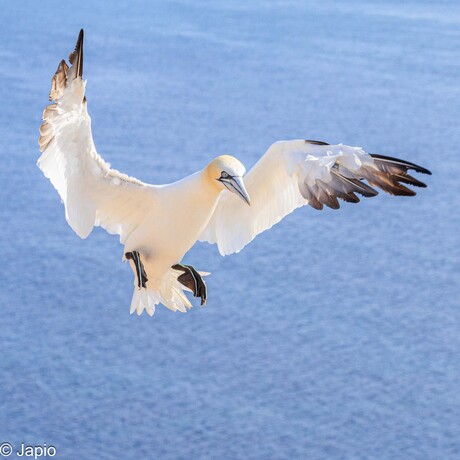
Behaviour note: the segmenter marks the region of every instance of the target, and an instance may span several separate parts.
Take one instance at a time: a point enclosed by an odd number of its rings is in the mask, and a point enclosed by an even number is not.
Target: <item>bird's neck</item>
[[[214,209],[221,191],[221,189],[218,182],[210,178],[208,172],[204,169],[193,174],[173,184],[174,187],[180,195],[180,201],[185,204],[192,206],[190,209],[198,210],[198,208],[205,209]]]
[[[197,237],[204,229],[208,223],[216,207],[221,190],[218,186],[214,185],[207,173],[203,170],[195,173],[185,178],[176,184],[177,198],[183,213],[187,218],[187,226],[190,234],[196,234],[192,237]]]
[[[209,171],[205,168],[197,173],[196,179],[199,184],[199,192],[203,201],[214,206],[217,202],[219,196],[222,191],[219,182],[214,179],[209,175]]]

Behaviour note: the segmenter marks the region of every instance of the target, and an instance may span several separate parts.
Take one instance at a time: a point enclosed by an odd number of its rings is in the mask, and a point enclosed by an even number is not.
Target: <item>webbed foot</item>
[[[141,287],[146,288],[146,283],[148,280],[143,264],[140,257],[140,253],[137,251],[133,251],[125,253],[125,257],[129,260],[133,260],[134,266],[135,266],[139,290]]]
[[[177,264],[171,267],[176,270],[185,272],[177,278],[180,283],[189,289],[193,292],[194,297],[201,297],[201,306],[206,305],[207,295],[207,288],[203,278],[193,267],[188,265]]]

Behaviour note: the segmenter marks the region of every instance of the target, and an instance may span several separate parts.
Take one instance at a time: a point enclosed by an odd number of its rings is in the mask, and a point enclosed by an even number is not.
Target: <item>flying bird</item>
[[[392,195],[414,196],[415,192],[406,186],[427,187],[424,183],[408,174],[410,170],[425,174],[432,174],[427,169],[410,162],[391,157],[366,153],[362,148],[309,140],[280,141],[273,144],[247,174],[244,165],[232,155],[222,155],[214,158],[202,169],[174,183],[163,185],[151,185],[113,169],[97,152],[93,141],[85,94],[86,83],[83,79],[83,30],[81,30],[74,51],[69,55],[70,67],[62,59],[53,78],[49,98],[53,103],[44,109],[39,141],[41,154],[37,164],[56,189],[64,203],[66,221],[79,237],[86,238],[95,226],[100,226],[111,234],[118,234],[124,247],[123,259],[128,261],[134,273],[134,290],[130,311],[140,315],[144,310],[152,317],[156,305],[161,303],[171,310],[185,312],[192,306],[184,292],[189,291],[205,305],[207,298],[205,273],[182,263],[183,257],[198,240],[216,244],[221,255],[237,253],[262,232],[268,229],[299,207],[308,205],[320,211],[324,206],[339,209],[339,200],[357,204],[359,196],[372,197],[378,194],[376,187]]]

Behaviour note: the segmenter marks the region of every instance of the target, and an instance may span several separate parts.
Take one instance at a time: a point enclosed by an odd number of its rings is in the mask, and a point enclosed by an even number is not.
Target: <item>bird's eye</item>
[[[227,172],[223,171],[221,173],[221,178],[225,178],[224,179],[229,177],[229,174]]]

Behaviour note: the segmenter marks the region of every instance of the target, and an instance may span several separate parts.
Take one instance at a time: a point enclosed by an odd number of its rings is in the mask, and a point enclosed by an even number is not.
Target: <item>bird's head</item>
[[[245,168],[241,162],[235,158],[229,155],[222,155],[211,161],[206,168],[207,173],[209,178],[218,188],[225,189],[225,188],[239,196],[242,199],[250,206],[250,200],[249,195],[244,185],[243,178],[246,171]]]

